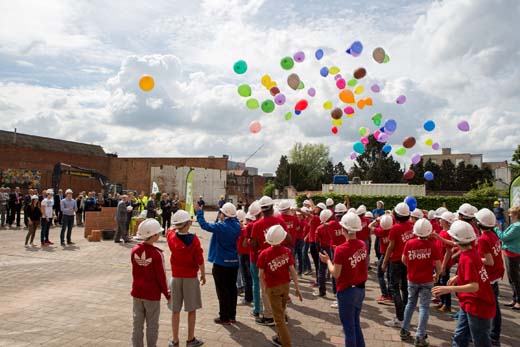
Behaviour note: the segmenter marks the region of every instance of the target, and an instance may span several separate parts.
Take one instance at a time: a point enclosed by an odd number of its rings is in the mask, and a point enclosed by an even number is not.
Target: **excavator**
[[[91,179],[97,179],[104,190],[105,194],[109,194],[122,193],[122,185],[118,183],[111,183],[106,176],[96,171],[90,169],[82,168],[78,166],[62,163],[56,163],[53,170],[52,179],[52,186],[55,192],[57,192],[59,188],[61,180],[63,174],[67,174],[73,176],[77,176],[86,178]]]

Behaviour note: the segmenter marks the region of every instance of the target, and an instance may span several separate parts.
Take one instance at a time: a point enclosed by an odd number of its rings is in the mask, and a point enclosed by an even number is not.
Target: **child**
[[[302,267],[303,267],[302,271],[304,275],[310,275],[312,272],[311,264],[309,256],[310,243],[309,239],[310,223],[313,217],[310,213],[311,212],[309,208],[304,206],[298,211],[300,212],[301,226],[304,243],[302,254],[303,259],[302,263]]]
[[[474,346],[491,346],[490,335],[491,323],[496,311],[494,294],[490,284],[487,272],[476,250],[472,248],[472,243],[476,240],[476,236],[471,225],[463,221],[455,221],[449,229],[449,233],[452,238],[459,246],[461,251],[458,268],[458,274],[450,279],[447,286],[437,286],[432,289],[432,294],[437,296],[453,292],[458,293],[460,309],[459,313],[457,326],[454,333],[453,342],[453,347],[465,347],[469,345],[469,340],[472,339]]]
[[[442,230],[438,234],[440,238],[437,242],[437,246],[442,258],[441,273],[439,277],[439,285],[447,285],[450,275],[451,268],[454,264],[452,257],[454,247],[445,241],[447,240],[451,242],[451,238],[448,232],[451,225],[455,220],[455,215],[448,211],[442,213],[439,219],[439,224]],[[451,312],[451,293],[440,296],[440,303],[438,307],[438,311],[449,313]],[[434,236],[437,234],[431,234]]]
[[[242,279],[243,286],[244,292],[244,297],[239,304],[244,305],[249,305],[253,300],[252,280],[251,276],[249,256],[250,252],[250,248],[247,235],[248,231],[247,226],[250,222],[255,220],[255,217],[249,214],[247,214],[242,210],[238,210],[237,215],[242,227],[240,235],[237,241],[237,247],[239,259],[239,269]]]
[[[342,217],[344,216],[347,211],[347,207],[342,203],[340,203],[335,206],[335,218],[328,223],[330,235],[330,253],[331,257],[333,256],[335,249],[346,241],[346,239],[343,233],[343,229],[339,222],[340,222]],[[332,275],[332,290],[335,296],[337,293],[336,280]],[[329,307],[337,309],[338,304],[336,299]]]
[[[320,260],[327,265],[332,276],[337,279],[337,297],[339,309],[339,314],[345,336],[345,346],[354,347],[364,347],[365,343],[360,323],[360,315],[365,294],[365,283],[368,277],[367,260],[367,248],[365,242],[356,238],[356,233],[362,230],[361,220],[355,213],[349,212],[342,217],[340,224],[347,241],[337,247],[334,254],[334,262],[333,264],[328,254],[324,252],[320,253]]]
[[[370,229],[375,235],[379,240],[379,248],[380,256],[378,260],[377,275],[381,292],[381,295],[377,301],[378,304],[391,304],[393,301],[390,289],[390,270],[386,273],[387,280],[385,280],[385,274],[382,270],[382,265],[387,248],[389,243],[389,238],[388,240],[390,229],[393,224],[393,220],[391,216],[387,214],[385,214],[374,221],[369,225]]]
[[[437,248],[433,241],[429,239],[432,229],[431,223],[426,219],[418,219],[414,225],[413,232],[418,238],[412,239],[406,242],[403,250],[402,261],[407,267],[408,293],[409,291],[408,301],[405,310],[403,325],[400,332],[400,336],[402,340],[406,340],[411,336],[409,331],[411,319],[419,298],[420,298],[419,309],[419,318],[414,346],[428,347],[429,343],[426,340],[426,328],[429,316],[429,306],[431,302],[431,290],[434,284],[437,280],[441,269],[440,256]],[[432,276],[433,266],[435,269],[435,276]]]
[[[144,346],[143,341],[143,331],[145,319],[147,323],[146,334],[147,346],[152,347],[156,347],[158,337],[161,293],[170,301],[170,295],[168,288],[164,267],[164,261],[162,251],[153,244],[159,240],[162,230],[161,225],[154,219],[147,219],[139,224],[136,239],[145,241],[140,243],[132,249],[131,254],[132,271],[133,279],[131,295],[133,296],[133,323],[132,342],[134,347],[139,347]]]
[[[169,248],[171,252],[170,262],[172,271],[172,277],[170,283],[170,287],[172,295],[170,308],[172,311],[172,326],[173,340],[169,342],[169,347],[175,347],[179,346],[179,336],[180,314],[181,309],[184,302],[184,311],[188,313],[188,338],[186,342],[186,346],[193,347],[201,346],[204,342],[196,338],[194,334],[196,319],[196,310],[202,308],[201,293],[197,275],[200,270],[200,284],[204,285],[206,283],[203,253],[199,238],[194,234],[188,233],[192,222],[189,213],[183,210],[178,210],[173,216],[173,229],[168,230],[166,237]]]
[[[260,205],[258,201],[254,201],[249,207],[247,215],[249,220],[246,226],[246,236],[249,247],[250,252],[249,257],[249,263],[251,275],[253,296],[253,309],[250,315],[258,319],[262,310],[261,297],[260,283],[258,275],[258,269],[256,266],[256,262],[257,254],[251,246],[251,240],[253,227],[256,222],[261,216],[261,209]]]
[[[259,270],[259,277],[265,287],[270,303],[277,331],[277,335],[272,337],[272,341],[275,346],[291,347],[292,345],[290,334],[286,323],[285,312],[289,293],[290,275],[295,284],[296,296],[302,301],[303,299],[299,287],[297,274],[294,265],[294,258],[291,251],[287,248],[281,245],[286,238],[287,234],[283,227],[279,225],[269,227],[264,240],[271,246],[263,250],[259,255],[257,263]]]
[[[325,252],[330,255],[330,248],[331,238],[330,240],[331,229],[328,222],[333,215],[332,211],[330,209],[322,210],[319,217],[322,224],[316,229],[316,242],[319,248],[320,253]],[[319,291],[312,294],[315,296],[324,297],[326,294],[326,276],[327,268],[326,264],[320,262],[319,266],[318,285]]]

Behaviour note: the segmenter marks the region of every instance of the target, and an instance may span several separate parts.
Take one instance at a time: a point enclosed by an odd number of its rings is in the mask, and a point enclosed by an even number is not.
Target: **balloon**
[[[334,125],[331,129],[331,131],[333,134],[337,134],[338,132],[338,128],[335,126]]]
[[[249,85],[245,84],[240,84],[238,88],[238,94],[243,97],[247,97],[251,96],[252,93],[251,88]]]
[[[369,143],[369,139],[366,137],[362,137],[360,140],[360,142],[364,144],[365,145],[367,145]]]
[[[329,73],[329,71],[327,67],[322,67],[320,70],[320,75],[324,77],[327,77]]]
[[[381,126],[382,118],[382,117],[381,113],[376,113],[372,118],[372,120],[375,126]]]
[[[247,64],[245,61],[241,60],[238,61],[234,63],[233,69],[236,74],[244,74],[247,70]]]
[[[353,146],[354,151],[358,153],[359,154],[363,154],[365,152],[365,148],[364,144],[360,142],[355,142]]]
[[[370,106],[374,105],[373,104],[373,102],[372,98],[369,97],[364,99],[365,105]]]
[[[266,113],[270,113],[274,111],[275,107],[275,105],[273,101],[271,100],[266,100],[262,102],[261,107],[262,111]]]
[[[309,88],[307,92],[310,97],[314,97],[316,95],[316,91],[315,88],[311,87],[312,88]]]
[[[356,152],[352,152],[350,155],[350,159],[352,160],[356,159],[358,154]]]
[[[293,55],[294,61],[298,62],[299,63],[303,62],[305,58],[305,55],[303,51],[300,51],[298,52]]]
[[[249,109],[253,110],[259,108],[259,103],[257,99],[253,98],[246,100],[246,105]]]
[[[293,73],[294,74],[290,74],[287,79],[287,82],[291,89],[296,90],[297,90],[298,87],[300,82],[300,79],[298,75]]]
[[[387,130],[391,132],[395,132],[395,131],[397,127],[397,122],[393,119],[389,119],[384,123],[385,133]]]
[[[419,154],[414,154],[411,158],[411,160],[412,164],[416,165],[420,162],[421,158],[421,155]]]
[[[349,85],[347,86],[353,87],[357,84],[357,80],[355,79],[350,79],[347,84]]]
[[[333,109],[332,108],[333,105],[331,101],[325,101],[323,105],[323,108],[327,110]]]
[[[284,94],[279,94],[275,96],[274,101],[276,104],[280,106],[285,104],[286,100],[286,98]]]
[[[359,109],[363,109],[365,106],[365,102],[362,98],[361,100],[358,100],[357,105]]]
[[[267,75],[263,75],[261,79],[261,83],[264,87],[268,88],[270,85],[272,81],[271,82],[271,78],[270,76],[266,74]]]
[[[366,137],[364,136],[366,136],[370,133],[369,129],[365,127],[361,127],[359,130],[359,132],[360,136]]]
[[[407,196],[404,200],[404,201],[408,206],[410,210],[411,211],[415,210],[417,206],[417,201],[415,197],[413,196]]]
[[[341,78],[342,78],[342,75],[338,73],[338,75],[337,73],[334,77],[334,81],[335,79],[336,81]]]
[[[301,113],[301,111],[300,110],[296,110],[293,112],[297,115],[300,115]]]
[[[402,148],[397,149],[395,153],[397,154],[395,155],[401,155],[399,156],[406,154],[406,149],[401,147]]]
[[[269,90],[273,89],[272,88],[277,86],[277,83],[275,81],[271,81],[266,88]]]
[[[295,106],[295,110],[302,111],[304,111],[308,106],[308,104],[307,100],[303,99],[297,102]]]
[[[431,138],[430,140],[429,138],[425,140],[425,144],[428,146],[432,146],[433,142]]]
[[[355,99],[353,94],[351,90],[347,89],[343,89],[339,94],[339,99],[343,102],[349,104],[353,104],[355,103]]]
[[[406,96],[402,95],[401,94],[398,98],[397,96],[396,103],[399,104],[404,104],[406,101]]]
[[[300,90],[305,88],[305,86],[303,82],[304,81],[300,81],[298,85],[297,89]]]
[[[324,53],[322,49],[317,49],[315,53],[315,56],[317,60],[319,60],[323,57]]]
[[[373,84],[371,87],[371,91],[375,93],[379,93],[380,92],[380,88],[377,84]]]
[[[285,70],[289,70],[293,68],[294,66],[294,62],[292,58],[288,56],[283,58],[282,59],[280,63],[281,67]]]
[[[255,134],[259,132],[260,132],[261,128],[261,124],[257,121],[252,121],[249,126],[249,129],[251,133]]]
[[[153,77],[152,77],[148,75],[145,75],[141,77],[139,81],[139,86],[143,91],[147,92],[151,91],[154,87],[155,82],[154,81]]]
[[[457,128],[461,131],[464,132],[468,132],[470,130],[470,126],[468,122],[464,120],[465,121],[462,121],[457,124]]]
[[[354,78],[359,79],[357,80],[361,79],[366,76],[366,69],[361,67],[361,68],[356,69],[353,74]]]
[[[358,85],[354,90],[354,93],[359,95],[360,93],[361,95],[364,91],[364,87],[362,85]]]
[[[345,114],[349,115],[353,115],[355,112],[354,108],[350,106],[346,106],[348,107],[345,107],[343,111],[344,111]]]
[[[363,50],[363,46],[361,42],[360,41],[356,41],[354,42],[353,42],[350,48],[352,53],[361,54]]]
[[[339,73],[340,71],[340,69],[338,67],[334,66],[332,67],[330,67],[329,72],[331,75],[335,75]]]
[[[434,130],[436,126],[434,121],[432,120],[428,120],[423,124],[423,128],[427,131],[430,132]]]
[[[385,145],[382,149],[383,152],[386,153],[390,153],[392,149],[391,145],[387,145],[389,144]]]
[[[382,132],[378,135],[377,140],[377,141],[383,143],[388,141],[389,137],[390,136],[386,133]]]
[[[413,137],[406,137],[403,142],[403,147],[408,148],[408,149],[414,147],[416,143],[416,139]]]
[[[382,64],[384,60],[386,54],[384,49],[380,47],[378,47],[374,49],[372,54],[373,58],[377,63]]]
[[[424,179],[428,181],[432,181],[434,178],[434,174],[430,171],[426,171],[424,174]]]
[[[403,178],[406,180],[410,180],[414,178],[415,174],[415,172],[413,170],[409,169],[404,173]]]
[[[280,89],[278,87],[274,86],[275,87],[270,88],[270,94],[273,96],[275,96],[280,93]]]
[[[377,139],[381,133],[381,131],[379,130],[375,130],[377,131],[374,131],[373,135],[375,139]]]
[[[390,58],[386,53],[383,63],[388,63],[390,60]]]
[[[285,120],[288,121],[292,118],[292,114],[291,112],[287,112],[285,115]]]
[[[334,119],[340,119],[342,117],[343,113],[341,109],[339,108],[334,108],[331,112],[331,117]]]
[[[438,150],[440,147],[439,143],[433,143],[432,145],[432,149],[434,150]]]
[[[344,89],[346,87],[346,83],[344,79],[341,78],[336,81],[336,85],[338,89]]]
[[[332,119],[332,122],[334,126],[341,126],[343,124],[342,119]]]

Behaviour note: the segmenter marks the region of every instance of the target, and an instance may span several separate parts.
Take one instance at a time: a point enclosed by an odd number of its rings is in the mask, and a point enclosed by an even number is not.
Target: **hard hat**
[[[469,203],[465,203],[461,205],[458,210],[457,213],[469,218],[473,218],[475,213],[475,208],[471,205]]]
[[[332,211],[328,209],[324,209],[326,210],[322,210],[319,216],[320,220],[322,223],[326,223],[333,215]]]
[[[430,220],[435,218],[435,211],[433,210],[429,210],[428,213],[428,219],[430,219]]]
[[[310,201],[308,200],[304,200],[303,203],[304,207],[306,205],[310,205]]]
[[[290,201],[286,200],[282,200],[279,204],[278,207],[278,209],[280,212],[288,210],[291,208],[291,205]]]
[[[399,203],[395,206],[394,210],[397,215],[404,217],[410,216],[410,211],[409,207],[406,203],[402,202],[400,203]]]
[[[36,195],[32,195],[31,198],[31,200],[39,200],[39,197]]]
[[[393,224],[393,219],[390,215],[386,214],[380,218],[379,223],[382,229],[387,230],[391,228]]]
[[[354,208],[350,208],[350,210],[349,208],[347,212],[351,212],[355,214],[356,214],[356,209]]]
[[[272,198],[267,196],[263,196],[259,201],[260,206],[262,209],[270,207],[274,205],[274,202]]]
[[[187,211],[183,210],[179,210],[173,215],[172,219],[172,223],[174,226],[177,225],[181,225],[191,220],[190,214]]]
[[[274,225],[269,228],[266,234],[265,238],[267,243],[271,245],[278,245],[282,243],[285,240],[287,233],[282,226],[278,225]]]
[[[361,205],[357,208],[356,213],[358,215],[366,215],[364,214],[368,211],[367,210],[365,205]]]
[[[322,210],[328,209],[327,208],[327,206],[323,203],[319,203],[315,206],[321,209]]]
[[[54,193],[53,189],[47,189],[46,193],[49,194],[54,194]]]
[[[253,221],[256,221],[256,216],[248,212],[245,217],[245,219]]]
[[[326,206],[329,207],[333,206],[334,204],[334,200],[331,198],[327,198],[326,201]]]
[[[419,237],[428,237],[432,232],[432,226],[429,220],[425,219],[426,218],[422,218],[418,220],[417,220],[413,228],[413,234],[417,235]]]
[[[441,214],[440,218],[441,219],[449,223],[449,224],[453,224],[455,222],[456,218],[456,216],[451,212],[447,211]]]
[[[133,211],[133,207],[130,205],[126,207],[127,212],[129,212]]]
[[[464,244],[470,243],[476,239],[476,235],[471,225],[464,221],[455,221],[451,226],[448,232],[449,234],[456,242]]]
[[[365,213],[365,217],[372,219],[375,217],[373,215],[372,212],[368,211]]]
[[[148,218],[141,222],[138,227],[137,234],[134,238],[138,240],[145,240],[152,236],[153,236],[160,233],[164,230],[156,219],[152,218]]]
[[[343,214],[347,212],[347,210],[346,206],[342,203],[338,203],[335,207],[335,213],[338,214]]]
[[[238,220],[242,222],[243,221],[245,220],[246,216],[246,212],[243,210],[241,209],[237,211],[236,216]]]
[[[484,208],[480,210],[475,214],[475,217],[478,223],[482,226],[490,228],[495,227],[496,223],[496,217],[494,213],[490,210],[486,208]]]
[[[346,214],[341,218],[340,225],[348,231],[348,233],[354,233],[362,230],[361,220],[357,214],[350,212]]]
[[[494,200],[494,205],[500,205],[500,201],[496,200],[495,202]]]
[[[228,202],[229,203],[225,203],[220,210],[225,216],[230,217],[235,217],[237,216],[237,212],[236,208],[233,204]]]
[[[416,218],[419,219],[423,218],[424,214],[423,214],[422,210],[416,208],[416,209],[413,210],[410,214],[411,216]]]
[[[249,207],[248,212],[254,216],[256,216],[261,213],[261,209],[260,204],[258,201],[254,201]]]
[[[66,194],[70,194],[68,193],[72,194],[74,192],[70,189],[67,189],[65,193]]]
[[[444,207],[440,207],[435,210],[435,218],[441,218],[441,216],[443,213],[448,211],[448,209]]]
[[[304,206],[305,207],[303,207],[299,210],[304,213],[309,213],[310,212],[308,208]]]

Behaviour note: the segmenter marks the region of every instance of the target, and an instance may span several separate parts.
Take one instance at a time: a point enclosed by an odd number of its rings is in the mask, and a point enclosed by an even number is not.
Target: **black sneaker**
[[[429,345],[429,344],[426,339],[426,337],[416,337],[414,342],[414,346],[421,347],[428,347]]]
[[[168,344],[168,347],[179,347],[179,341],[176,341],[170,340]]]
[[[65,242],[60,242],[61,246],[65,246],[66,245]]]
[[[250,311],[250,316],[252,316],[256,318],[259,318],[260,316],[260,314],[256,312],[252,311]]]
[[[74,245],[75,243],[71,241],[67,241],[67,244],[70,245]]]
[[[192,340],[188,341],[186,341],[186,346],[189,347],[198,347],[203,345],[204,344],[203,340],[197,339],[195,336]]]
[[[404,329],[400,329],[400,337],[402,341],[408,340],[410,337],[411,336],[410,332]]]
[[[263,317],[255,319],[256,324],[266,326],[274,326],[275,324],[275,322],[273,318],[268,318]]]
[[[276,346],[281,347],[282,345],[282,344],[278,336],[273,336],[271,342],[274,346]]]
[[[226,325],[231,325],[231,322],[229,321],[224,321],[219,318],[215,318],[214,321],[215,324]]]

